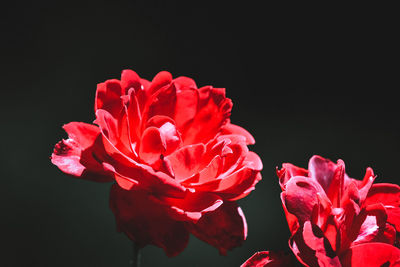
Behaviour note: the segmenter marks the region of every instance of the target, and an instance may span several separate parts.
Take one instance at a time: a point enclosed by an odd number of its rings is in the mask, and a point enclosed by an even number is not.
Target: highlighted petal
[[[93,125],[80,122],[72,122],[63,126],[69,136],[69,139],[63,140],[57,144],[51,157],[52,163],[65,173],[75,177],[100,182],[108,182],[113,180],[112,175],[109,171],[105,170],[102,165],[93,155],[97,155],[97,158],[103,157],[105,153],[104,148],[98,140],[101,140],[101,136],[99,128]]]
[[[181,180],[190,177],[198,172],[204,152],[205,152],[205,146],[202,144],[198,144],[192,145],[182,147],[182,148],[177,150],[164,159],[169,162],[173,170],[176,179]]]
[[[231,134],[240,135],[245,137],[246,139],[246,143],[247,145],[251,145],[255,144],[255,140],[254,138],[248,131],[241,127],[237,125],[230,123],[228,123],[221,128],[221,133],[222,135]]]

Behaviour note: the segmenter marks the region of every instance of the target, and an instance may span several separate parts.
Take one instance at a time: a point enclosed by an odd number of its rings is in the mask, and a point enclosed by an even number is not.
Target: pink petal
[[[279,170],[278,167],[276,171],[279,179],[280,184],[282,189],[284,189],[286,184],[289,180],[290,179],[295,176],[301,176],[308,177],[308,170],[301,168],[289,163],[286,163],[282,164],[282,169]]]
[[[317,195],[326,196],[323,189],[316,181],[309,179],[305,177],[298,176],[289,180],[286,185],[286,190],[283,195],[283,199],[287,208],[288,212],[295,215],[301,223],[306,221],[311,220],[313,211],[315,205],[318,205],[319,201]]]
[[[69,139],[63,140],[57,144],[51,157],[52,163],[65,173],[75,177],[100,182],[108,182],[113,180],[112,174],[104,169],[101,163],[92,155],[96,154],[100,159],[105,153],[103,146],[102,148],[101,142],[96,142],[101,136],[99,128],[93,125],[80,122],[72,122],[63,126],[64,130],[69,134]]]
[[[244,162],[245,160],[245,165],[255,170],[260,171],[262,170],[263,166],[262,162],[259,156],[255,153],[251,151],[249,151],[246,156]]]
[[[218,155],[214,157],[214,158],[204,169],[200,171],[198,176],[197,183],[202,184],[216,179],[221,171],[223,165],[222,161],[223,162],[222,158]]]
[[[310,248],[315,251],[315,256],[320,266],[335,266],[340,267],[341,265],[338,257],[334,254],[329,242],[326,242],[326,238],[323,235],[322,231],[317,226],[313,225],[308,221],[304,223],[303,233],[303,237],[306,245]]]
[[[218,177],[218,179],[211,180],[207,182],[201,183],[192,183],[188,184],[185,180],[185,185],[199,191],[208,192],[206,191],[211,191],[216,193],[225,199],[232,200],[237,200],[242,198],[248,195],[254,189],[256,184],[261,180],[261,176],[259,172],[254,170],[247,167],[244,167],[226,177],[222,178]]]
[[[101,131],[115,147],[119,144],[120,140],[119,141],[118,127],[118,123],[116,119],[107,111],[102,109],[98,109],[96,112],[96,120],[93,122],[100,126],[99,127]]]
[[[175,256],[182,252],[187,245],[189,237],[189,233],[184,223],[171,219],[163,205],[153,201],[151,196],[147,193],[143,191],[125,190],[115,184],[111,187],[110,198],[110,207],[115,216],[118,230],[125,233],[129,238],[141,247],[151,244],[163,248],[166,253],[169,257]]]
[[[247,224],[242,211],[235,202],[224,202],[224,204],[214,211],[204,214],[196,224],[191,223],[189,226],[191,233],[201,240],[219,249],[219,252],[223,255],[225,255],[227,251],[241,245],[247,237]]]
[[[244,142],[239,143],[233,142],[228,145],[230,152],[231,153],[227,153],[224,158],[224,165],[222,171],[225,175],[229,175],[235,171],[242,166],[245,159],[249,152],[247,147]],[[260,162],[254,162],[257,164]],[[231,138],[235,136],[230,136]]]
[[[225,178],[221,179],[218,188],[213,192],[217,192],[221,195],[223,195],[229,199],[234,200],[240,199],[247,195],[250,191],[254,190],[255,185],[261,180],[261,176],[258,171],[256,171],[247,167],[243,167],[243,168]]]
[[[255,144],[255,140],[254,138],[248,131],[241,127],[237,125],[231,123],[227,123],[222,127],[220,133],[222,134],[220,135],[232,134],[244,136],[246,139],[246,143],[247,145],[251,145]]]
[[[159,115],[157,115],[153,117],[147,122],[147,127],[152,126],[157,127],[160,133],[161,137],[165,142],[166,148],[165,152],[163,154],[164,156],[168,155],[174,151],[180,146],[181,142],[181,137],[175,126],[175,122],[170,117]]]
[[[318,182],[326,192],[327,192],[334,176],[336,168],[336,164],[335,164],[331,161],[320,156],[315,155],[310,159],[308,168],[309,174],[310,177]]]

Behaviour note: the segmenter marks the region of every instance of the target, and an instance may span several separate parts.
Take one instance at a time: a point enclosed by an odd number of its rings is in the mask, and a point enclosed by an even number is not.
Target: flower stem
[[[133,247],[132,254],[131,266],[134,267],[140,267],[141,254],[140,253],[140,247],[134,242],[132,242]]]

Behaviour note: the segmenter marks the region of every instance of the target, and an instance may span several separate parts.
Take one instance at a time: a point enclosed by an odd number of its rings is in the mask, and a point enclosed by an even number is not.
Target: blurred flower
[[[116,218],[118,228],[141,247],[152,244],[163,248],[169,257],[176,255],[186,247],[190,233],[218,248],[222,254],[239,245],[245,240],[247,233],[246,221],[242,212],[235,201],[249,194],[261,177],[262,162],[256,154],[248,150],[247,145],[255,143],[252,135],[242,128],[230,123],[232,104],[231,100],[225,97],[225,89],[208,86],[198,88],[192,79],[185,77],[172,78],[169,72],[159,72],[151,82],[141,78],[133,70],[123,70],[121,80],[109,80],[98,85],[95,100],[96,125],[79,122],[72,122],[63,126],[70,138],[57,143],[52,156],[52,162],[64,172],[76,177],[101,182],[118,182],[112,186],[110,196],[110,206]]]
[[[282,190],[281,199],[291,234],[289,245],[297,259],[305,266],[360,266],[367,267],[390,266],[400,266],[399,234],[400,230],[400,186],[393,184],[373,184],[375,177],[372,168],[367,168],[363,181],[347,177],[343,160],[339,160],[336,164],[329,160],[318,156],[313,156],[309,162],[308,170],[286,163],[277,172]],[[280,266],[292,266],[285,255],[266,251],[257,253],[244,263],[243,267]]]

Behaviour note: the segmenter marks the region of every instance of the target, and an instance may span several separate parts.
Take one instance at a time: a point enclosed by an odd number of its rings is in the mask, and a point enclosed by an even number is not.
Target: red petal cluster
[[[345,172],[345,166],[343,161],[339,160],[335,163],[319,156],[313,156],[309,162],[308,170],[286,163],[277,172],[282,190],[281,199],[291,234],[289,245],[298,260],[305,266],[360,266],[367,267],[390,266],[400,266],[399,232],[400,234],[400,186],[392,184],[373,184],[375,177],[372,168],[367,168],[364,178],[360,180],[350,178]],[[250,262],[246,266],[289,266],[281,263],[283,259],[282,255],[274,254],[273,258],[268,252],[259,252],[246,262]],[[257,259],[253,265],[250,259]]]
[[[233,102],[225,96],[225,89],[208,86],[198,88],[192,79],[185,77],[172,78],[169,72],[160,72],[150,81],[140,78],[133,70],[123,70],[121,80],[109,80],[98,85],[95,102],[96,125],[79,122],[72,122],[64,126],[69,138],[58,143],[52,155],[52,162],[64,172],[76,177],[101,182],[117,181],[111,188],[110,205],[116,218],[118,229],[142,247],[150,243],[163,248],[169,256],[177,255],[185,248],[190,233],[218,248],[222,254],[245,241],[247,231],[246,222],[241,210],[234,201],[249,194],[261,177],[262,162],[256,154],[248,150],[247,145],[254,144],[254,137],[244,129],[229,122]]]

